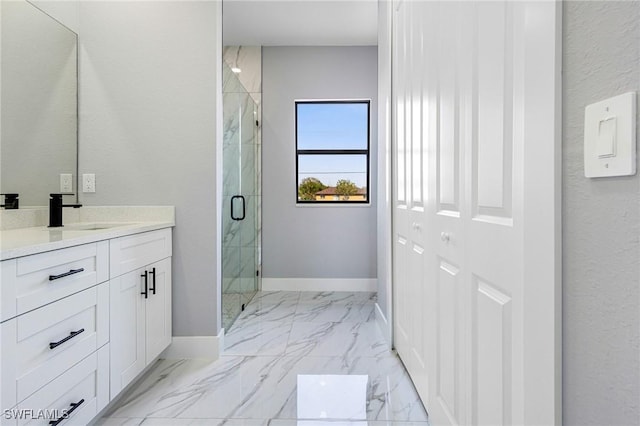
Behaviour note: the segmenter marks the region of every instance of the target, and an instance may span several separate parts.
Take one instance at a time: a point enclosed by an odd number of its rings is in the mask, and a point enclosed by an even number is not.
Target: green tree
[[[336,187],[336,193],[344,199],[348,199],[350,195],[354,195],[358,192],[358,188],[354,183],[349,180],[338,180]]]
[[[300,200],[310,201],[311,200],[315,200],[315,194],[324,189],[328,187],[318,179],[314,177],[309,177],[304,179],[303,179],[298,188],[298,196]]]

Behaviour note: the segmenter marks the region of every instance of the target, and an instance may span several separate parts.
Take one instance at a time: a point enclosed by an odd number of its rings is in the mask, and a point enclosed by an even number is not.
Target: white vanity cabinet
[[[0,263],[0,425],[48,424],[53,419],[42,416],[72,414],[60,421],[60,426],[88,424],[171,343],[171,288],[172,222],[153,225],[137,224],[125,233],[97,234],[89,239],[83,234],[70,234],[69,241],[60,246],[43,248],[20,247],[14,252],[3,251],[3,259]],[[48,230],[34,229],[33,234],[44,239],[41,244],[51,244]],[[2,238],[17,238],[12,230]]]
[[[110,269],[111,273],[110,292],[110,328],[111,332],[110,349],[111,356],[110,383],[111,398],[113,398],[124,388],[171,343],[172,330],[171,323],[171,229],[167,229],[113,239],[110,243]]]
[[[109,403],[109,349],[109,325],[108,240],[86,244],[0,261],[0,319],[0,404],[3,411],[2,424],[26,424],[34,414],[22,414],[22,419],[5,414],[4,410],[69,410],[76,407],[69,418],[69,423],[82,423],[81,419],[90,419]]]

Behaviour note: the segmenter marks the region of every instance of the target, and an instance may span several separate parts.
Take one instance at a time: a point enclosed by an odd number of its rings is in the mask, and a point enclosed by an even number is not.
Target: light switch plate
[[[630,92],[589,105],[585,109],[584,140],[584,160],[585,176],[589,178],[634,175],[636,171],[636,92]]]

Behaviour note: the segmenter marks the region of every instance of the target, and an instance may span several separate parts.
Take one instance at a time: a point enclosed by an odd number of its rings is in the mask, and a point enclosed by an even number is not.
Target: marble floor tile
[[[175,418],[101,418],[94,426],[269,426],[270,419],[198,419]]]
[[[269,422],[269,426],[429,426],[428,421],[395,421],[391,420],[379,421],[373,421],[369,420],[363,421],[351,421],[319,420],[295,420],[271,419]]]
[[[157,400],[173,390],[184,388],[208,374],[214,366],[218,365],[220,360],[216,361],[206,360],[158,360],[141,381],[123,395],[118,404],[106,413],[106,417],[130,418],[141,417],[146,417],[152,412]]]
[[[399,359],[395,356],[381,358],[361,357],[350,360],[340,357],[305,357],[297,364],[295,374],[338,375],[368,375],[368,382],[366,400],[366,420],[427,421],[427,415],[408,375]],[[300,389],[296,389],[287,403],[280,411],[278,418],[297,418],[297,404],[300,397],[315,398],[314,394],[308,395],[303,394]]]
[[[330,301],[335,303],[354,302],[376,302],[377,297],[375,292],[300,292],[300,302],[315,302]]]
[[[293,304],[289,302],[283,302],[278,305],[255,305],[249,304],[240,314],[236,320],[233,327],[240,328],[249,324],[258,324],[262,322],[278,322],[291,324],[293,321],[295,316],[297,304]]]
[[[281,302],[292,302],[297,303],[300,297],[300,292],[280,291],[269,291],[265,292],[257,292],[253,299],[252,298],[252,303],[256,303],[261,304],[265,303],[268,304],[277,304]]]
[[[280,355],[285,353],[288,340],[292,325],[292,322],[270,321],[261,321],[239,320],[224,338],[224,355]]]
[[[365,354],[370,357],[392,356],[390,349],[375,322],[357,323],[340,322],[312,323],[294,322],[289,338],[286,352],[287,356],[338,356],[348,358],[353,358]]]
[[[294,319],[297,322],[362,322],[375,321],[375,305],[372,303],[356,303],[352,302],[340,303],[334,303],[329,301],[317,302],[304,302],[300,301],[297,306]]]
[[[395,421],[391,420],[375,421],[368,420],[348,421],[324,420],[273,419],[198,419],[176,418],[103,418],[94,424],[96,426],[429,426],[428,421]]]
[[[335,292],[258,292],[225,336],[225,352],[217,361],[195,360],[159,360],[141,382],[134,386],[98,424],[108,426],[173,425],[259,426],[428,426],[427,414],[400,360],[390,349],[377,326],[374,315],[374,294]],[[352,382],[355,377],[366,378],[366,386],[360,385],[360,399],[350,401],[363,409],[353,411],[348,405],[341,411],[330,408],[318,411],[321,418],[299,418],[299,412],[307,413],[310,401],[316,407],[324,402],[323,392],[310,390],[300,374],[317,384],[328,378]],[[328,393],[333,404],[350,400]],[[332,413],[351,413],[363,414],[340,414],[334,419]]]
[[[299,293],[295,292],[291,292],[294,294],[286,294],[290,292],[274,292],[262,293],[258,292],[251,301],[240,314],[237,320],[237,324],[250,322],[273,321],[293,321],[298,300]]]
[[[121,408],[111,413],[110,417],[130,418],[137,416],[148,418],[214,419],[218,418],[241,419],[296,419],[299,398],[311,398],[315,396],[301,393],[297,386],[297,375],[322,374],[344,375],[355,374],[368,376],[366,416],[371,420],[427,421],[426,414],[408,376],[399,360],[395,357],[379,358],[363,357],[347,362],[342,357],[238,357],[224,356],[214,364],[200,365],[190,371],[200,370],[198,375],[191,375],[191,380],[185,380],[169,361],[162,361],[157,371],[164,382],[152,381],[141,386],[141,392],[134,393],[123,401]],[[149,386],[155,382],[157,386]]]
[[[159,386],[161,389],[147,387],[145,396],[125,400],[121,408],[111,414],[111,417],[132,417],[136,416],[170,418],[218,418],[263,419],[278,417],[279,412],[295,390],[295,378],[296,365],[302,358],[259,356],[261,357],[224,356],[206,368],[200,370],[199,375],[187,381],[181,380],[178,386],[176,380],[169,374],[163,378],[172,386]]]

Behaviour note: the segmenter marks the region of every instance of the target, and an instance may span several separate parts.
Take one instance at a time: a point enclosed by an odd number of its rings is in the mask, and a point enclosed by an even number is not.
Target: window
[[[369,203],[369,176],[370,100],[345,100],[343,101],[296,101],[296,153],[297,203]]]

